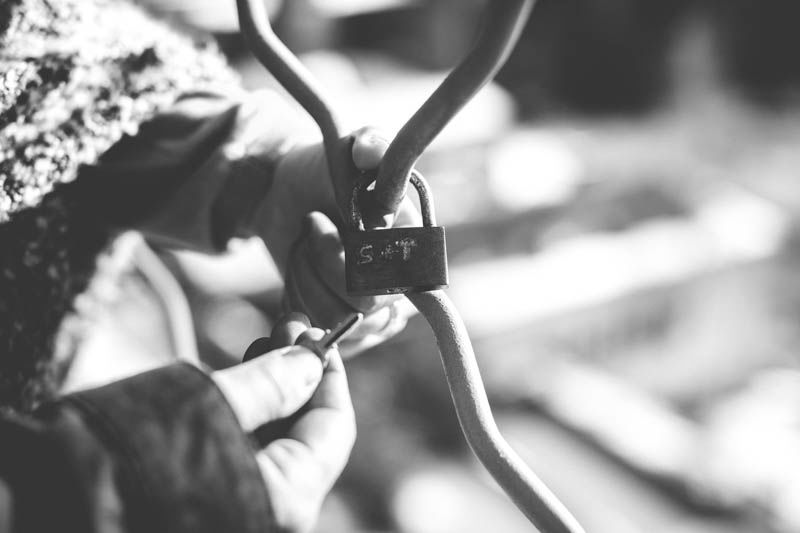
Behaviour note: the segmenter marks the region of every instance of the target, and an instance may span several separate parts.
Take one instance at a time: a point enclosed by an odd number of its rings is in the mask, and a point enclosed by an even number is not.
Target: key
[[[243,363],[268,352],[288,345],[291,339],[295,339],[293,344],[304,346],[313,352],[322,360],[323,364],[327,364],[324,354],[336,343],[350,334],[363,318],[363,313],[353,313],[331,330],[325,330],[325,336],[318,341],[315,341],[305,334],[305,330],[309,329],[311,325],[307,317],[301,313],[289,313],[280,319],[273,329],[271,337],[264,337],[254,340],[244,353]]]
[[[353,313],[340,323],[333,328],[326,331],[325,335],[320,340],[313,340],[304,332],[298,338],[295,344],[307,348],[317,355],[323,363],[323,367],[327,367],[328,363],[328,351],[337,343],[345,338],[354,331],[357,325],[363,320],[363,313]]]

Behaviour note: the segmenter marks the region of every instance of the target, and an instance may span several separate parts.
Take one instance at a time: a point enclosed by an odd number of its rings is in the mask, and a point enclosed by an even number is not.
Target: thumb
[[[235,413],[244,431],[251,431],[270,421],[286,417],[294,413],[310,399],[321,380],[323,369],[320,359],[311,351],[300,346],[292,346],[272,351],[262,356],[239,365],[212,373],[212,377]]]
[[[379,130],[373,127],[364,127],[353,133],[354,139],[352,149],[352,158],[354,163],[359,170],[369,170],[377,168],[380,164],[385,153],[389,146],[388,136]]]

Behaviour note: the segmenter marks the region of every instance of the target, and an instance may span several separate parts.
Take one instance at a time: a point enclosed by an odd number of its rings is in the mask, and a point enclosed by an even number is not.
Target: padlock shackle
[[[417,171],[413,168],[409,180],[418,193],[421,215],[424,226],[431,227],[436,226],[436,219],[434,206],[433,193],[426,179]],[[358,231],[365,231],[360,203],[365,198],[365,193],[370,185],[375,182],[374,173],[364,173],[354,186],[350,201],[349,217],[351,229]]]
[[[395,213],[406,192],[410,172],[419,157],[462,107],[485,85],[493,78],[506,61],[518,41],[533,8],[535,0],[499,0],[494,2],[488,2],[485,11],[483,28],[473,48],[406,123],[392,141],[379,166],[374,193],[370,195],[370,215],[376,218]]]

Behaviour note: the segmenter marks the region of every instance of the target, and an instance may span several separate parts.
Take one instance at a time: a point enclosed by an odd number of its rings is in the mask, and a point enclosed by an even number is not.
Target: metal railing
[[[474,453],[502,488],[536,527],[544,533],[581,533],[583,529],[565,507],[504,440],[495,423],[467,330],[457,310],[443,290],[405,294],[428,322],[436,338],[451,395],[462,430]],[[499,0],[490,3],[483,31],[471,51],[403,127],[390,145],[378,170],[375,189],[365,199],[366,205],[361,208],[375,219],[394,212],[404,197],[410,173],[416,160],[453,117],[497,72],[513,49],[534,5],[534,0]],[[321,131],[338,205],[345,219],[355,180],[348,152],[341,149],[341,131],[332,107],[315,79],[277,37],[270,26],[261,0],[237,0],[241,30],[256,57],[288,92],[315,120]]]

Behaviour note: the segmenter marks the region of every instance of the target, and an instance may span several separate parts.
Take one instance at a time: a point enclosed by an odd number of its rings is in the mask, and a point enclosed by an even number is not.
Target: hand
[[[309,314],[315,325],[329,329],[354,310],[365,313],[365,320],[341,347],[346,356],[385,340],[401,330],[414,309],[403,297],[348,298],[344,285],[344,260],[336,225],[344,227],[335,198],[323,147],[317,144],[285,150],[284,145],[298,119],[274,92],[259,91],[242,98],[240,106],[231,108],[230,100],[201,95],[187,96],[171,110],[143,126],[138,135],[119,142],[90,173],[85,168],[80,181],[82,196],[109,224],[136,228],[161,245],[209,251],[222,250],[232,235],[262,237],[282,274],[292,283],[286,298],[288,309]],[[342,141],[342,149],[351,150],[354,182],[360,171],[377,168],[389,144],[373,129],[362,129]],[[419,214],[407,198],[399,209],[395,225],[419,225]],[[210,138],[225,138],[209,153]],[[264,177],[272,173],[271,185]]]
[[[336,350],[329,352],[329,364],[323,372],[321,360],[307,349],[297,345],[274,350],[240,365],[213,373],[212,377],[228,401],[245,431],[251,432],[267,423],[279,421],[290,423],[280,425],[282,433],[274,436],[256,455],[268,492],[276,528],[281,531],[301,532],[310,530],[316,521],[322,502],[346,464],[355,439],[355,420],[342,359]],[[318,340],[325,332],[312,327],[305,333]],[[295,338],[301,332],[295,330],[289,333]],[[287,343],[294,343],[294,338],[286,338]]]
[[[286,155],[278,166],[269,196],[257,214],[256,228],[264,228],[260,233],[285,278],[287,311],[297,311],[307,314],[316,326],[331,328],[355,310],[364,313],[365,319],[340,347],[344,356],[352,355],[386,340],[403,329],[409,317],[417,311],[403,296],[355,297],[347,296],[344,273],[344,253],[337,227],[332,220],[343,222],[338,211],[322,145],[313,145],[294,149]],[[373,129],[365,128],[354,133],[351,154],[356,171],[376,169],[389,143]],[[420,217],[412,203],[406,198],[398,211],[394,225],[401,226],[419,225]]]

